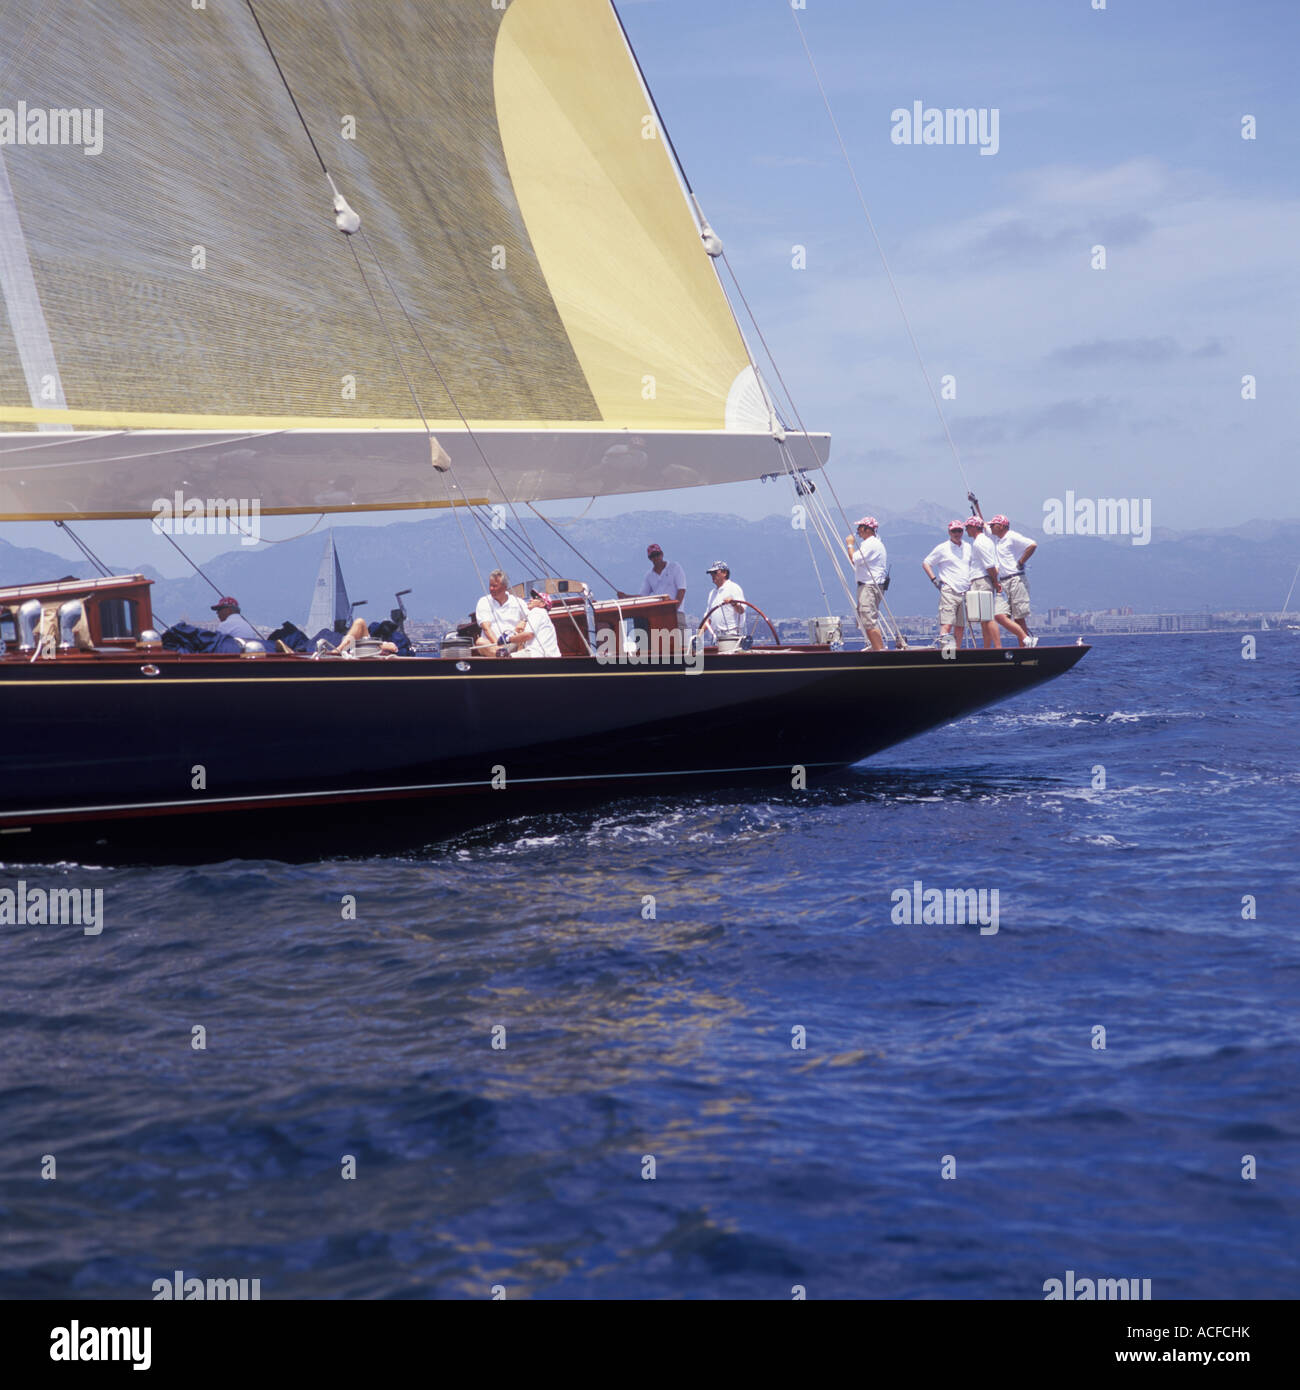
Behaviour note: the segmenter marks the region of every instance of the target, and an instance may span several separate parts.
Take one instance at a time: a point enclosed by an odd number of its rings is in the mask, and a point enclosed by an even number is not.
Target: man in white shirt
[[[988,524],[999,560],[999,578],[1007,599],[1010,617],[1023,633],[1021,646],[1036,647],[1038,639],[1030,634],[1028,625],[1031,612],[1030,597],[1024,572],[1025,565],[1037,549],[1037,543],[1026,536],[1011,530],[1009,518],[999,513]]]
[[[724,562],[715,562],[707,571],[714,585],[706,602],[705,608],[706,620],[702,626],[717,637],[738,637],[743,635],[744,594],[740,586],[730,579],[729,566]],[[718,604],[722,606],[713,611]]]
[[[224,595],[212,607],[212,611],[216,612],[218,620],[216,631],[223,635],[232,637],[240,641],[255,641],[264,644],[265,640],[253,625],[243,617],[237,599]]]
[[[514,654],[520,658],[558,658],[560,654],[557,631],[549,614],[551,599],[535,593],[528,606],[524,626],[532,637]]]
[[[686,590],[686,581],[684,569],[678,562],[665,561],[662,546],[653,542],[647,546],[647,555],[652,567],[645,577],[639,596],[667,595],[675,598],[680,607],[684,599]],[[618,597],[625,599],[634,596],[618,591]]]
[[[954,518],[948,525],[948,540],[937,545],[923,560],[923,569],[940,594],[938,615],[941,647],[954,645],[959,649],[963,644],[965,621],[965,596],[970,587],[972,558],[970,544],[964,540],[963,522]]]
[[[879,605],[883,595],[883,586],[887,569],[887,552],[882,542],[877,538],[878,522],[872,515],[861,519],[856,526],[857,539],[851,535],[845,538],[857,585],[858,621],[873,651],[882,651],[885,645],[879,622]]]
[[[1025,630],[1012,616],[998,573],[1000,563],[994,538],[984,534],[984,517],[970,515],[966,520],[966,534],[970,539],[970,593],[975,594],[997,594],[993,624],[980,619],[980,628],[984,635],[984,646],[1002,646],[1002,641],[997,628],[1004,627],[1021,639],[1021,646],[1025,645]]]
[[[522,599],[509,591],[508,576],[499,568],[488,575],[489,593],[480,598],[476,606],[475,617],[482,634],[475,645],[482,654],[495,650],[497,655],[508,656],[531,640],[531,633],[526,636],[519,632],[519,624],[527,626],[528,610]]]

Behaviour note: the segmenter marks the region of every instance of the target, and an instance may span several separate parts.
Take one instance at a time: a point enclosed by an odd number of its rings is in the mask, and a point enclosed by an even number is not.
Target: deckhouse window
[[[101,598],[98,602],[100,625],[100,635],[103,640],[129,638],[137,637],[137,603],[134,599],[114,598]]]

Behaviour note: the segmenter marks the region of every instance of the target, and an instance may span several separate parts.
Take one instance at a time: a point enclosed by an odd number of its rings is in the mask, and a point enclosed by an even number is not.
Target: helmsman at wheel
[[[705,607],[706,620],[701,626],[718,637],[741,637],[744,631],[744,593],[740,586],[731,580],[729,566],[724,562],[719,561],[710,566],[707,571],[714,585],[708,597]]]
[[[856,539],[851,535],[846,537],[846,545],[857,583],[858,621],[871,647],[875,651],[884,650],[885,645],[879,619],[879,606],[883,596],[887,565],[887,550],[877,536],[879,524],[874,516],[866,516],[856,524]]]

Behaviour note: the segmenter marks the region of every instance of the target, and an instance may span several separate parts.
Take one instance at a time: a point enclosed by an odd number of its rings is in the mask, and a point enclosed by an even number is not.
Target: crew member
[[[884,651],[885,644],[879,622],[879,605],[883,596],[887,565],[887,551],[877,535],[879,523],[876,518],[867,515],[856,524],[856,539],[851,535],[846,537],[846,545],[857,583],[857,599],[859,623],[873,651]]]
[[[520,658],[558,658],[560,654],[557,632],[549,613],[552,602],[549,596],[534,593],[527,607],[526,619],[516,627],[516,635],[525,638],[524,644],[514,654]]]
[[[363,617],[356,617],[338,645],[337,650],[342,653],[357,650],[358,644],[369,643],[371,636],[367,622]],[[393,641],[378,639],[378,650],[381,655],[395,655],[398,651],[398,647]]]
[[[740,586],[731,580],[729,566],[724,562],[715,562],[708,570],[713,586],[705,606],[706,617],[703,627],[717,637],[740,637],[743,631],[744,593]]]
[[[1029,622],[1031,611],[1030,596],[1025,575],[1025,566],[1037,549],[1037,542],[1012,530],[1008,517],[999,513],[988,524],[999,559],[999,575],[1008,603],[1010,616],[1025,634],[1021,646],[1035,647],[1039,640],[1029,632]]]
[[[218,617],[217,632],[241,641],[255,641],[263,644],[266,640],[249,621],[242,616],[238,600],[229,596],[223,596],[211,607]]]
[[[964,539],[963,522],[955,519],[948,524],[948,540],[937,545],[923,560],[923,569],[939,593],[939,646],[943,647],[953,642],[960,649],[964,638],[965,616],[965,597],[970,587],[972,557],[970,544]]]
[[[980,516],[972,514],[965,523],[966,533],[970,540],[972,558],[970,593],[988,592],[997,595],[1001,595],[1001,586],[997,577],[998,559],[992,539],[984,535],[984,522]],[[1001,641],[998,630],[999,624],[994,620],[980,620],[984,647],[1000,649]]]
[[[686,579],[683,567],[677,562],[669,562],[665,560],[662,546],[653,542],[648,545],[646,554],[651,563],[651,569],[647,572],[639,596],[667,595],[675,598],[680,608],[686,594]],[[627,599],[634,596],[618,590],[617,595],[620,599]]]
[[[522,599],[510,592],[508,578],[504,571],[495,568],[488,576],[489,593],[480,598],[476,606],[475,616],[482,633],[475,646],[481,653],[496,649],[498,655],[508,656],[531,640],[531,630],[521,634],[519,627],[521,623],[527,627],[528,610]]]

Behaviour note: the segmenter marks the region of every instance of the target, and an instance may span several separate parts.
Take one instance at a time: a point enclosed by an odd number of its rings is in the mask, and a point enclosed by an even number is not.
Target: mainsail
[[[314,588],[305,631],[312,636],[324,628],[333,630],[340,620],[347,621],[351,619],[352,611],[331,530],[328,535],[325,549]]]
[[[747,479],[780,470],[772,410],[715,273],[610,0],[443,0],[254,0],[265,40],[247,4],[226,0],[197,9],[168,0],[7,0],[0,12],[0,108],[0,519],[151,516],[158,496],[258,497],[264,513],[338,511],[608,495]],[[365,234],[347,238],[335,228],[330,192],[303,121]]]

